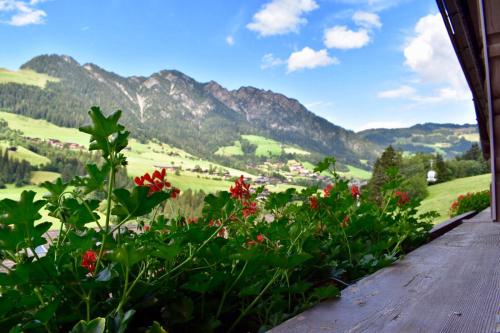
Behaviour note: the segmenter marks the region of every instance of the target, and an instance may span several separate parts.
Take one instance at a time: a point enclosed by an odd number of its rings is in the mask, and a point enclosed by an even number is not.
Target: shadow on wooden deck
[[[452,230],[415,250],[391,266],[383,269],[365,278],[343,290],[341,298],[324,302],[273,329],[271,333],[326,332],[493,332],[500,332],[500,223],[492,223],[488,209],[457,226]]]

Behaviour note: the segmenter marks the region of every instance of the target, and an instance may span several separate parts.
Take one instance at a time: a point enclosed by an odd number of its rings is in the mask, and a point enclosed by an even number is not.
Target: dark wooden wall
[[[491,111],[492,123],[489,128],[491,152],[492,174],[492,200],[494,200],[492,210],[492,218],[496,221],[500,222],[500,1],[496,0],[477,0],[483,1],[484,22],[486,33],[486,38],[488,61],[487,61],[489,72],[485,79],[490,81],[485,83],[485,92],[489,98]]]

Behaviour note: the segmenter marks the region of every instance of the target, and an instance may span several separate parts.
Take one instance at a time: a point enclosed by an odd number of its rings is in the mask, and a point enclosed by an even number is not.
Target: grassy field
[[[489,189],[491,178],[491,174],[486,174],[477,176],[462,178],[435,185],[429,187],[429,195],[426,199],[422,201],[419,211],[421,213],[431,211],[433,210],[438,212],[441,216],[433,222],[437,223],[441,222],[449,218],[448,212],[452,203],[460,194],[464,194],[468,192],[475,192]]]
[[[29,85],[38,86],[36,87],[44,88],[49,81],[58,83],[59,79],[50,76],[46,74],[37,73],[31,70],[23,70],[13,71],[1,68],[0,69],[0,84],[11,83],[15,83]]]
[[[82,133],[77,129],[60,127],[43,120],[39,120],[15,114],[4,112],[0,112],[0,119],[7,121],[9,128],[20,131],[24,134],[22,135],[45,140],[56,139],[65,142],[70,142],[77,143],[84,146],[88,146],[89,142],[89,135]]]
[[[353,178],[367,180],[371,178],[371,172],[349,165],[347,165],[347,166],[349,170],[348,172],[339,172],[339,174],[347,178]]]
[[[310,152],[300,149],[301,148],[291,147],[285,146],[284,150],[286,154],[304,155],[310,155]]]
[[[285,153],[291,154],[302,155],[310,155],[310,153],[302,149],[281,144],[277,141],[260,136],[254,135],[242,135],[242,138],[247,140],[251,143],[257,146],[255,154],[257,156],[281,155],[283,149]],[[241,144],[239,141],[235,141],[232,146],[227,146],[219,148],[214,154],[225,156],[240,156],[244,154],[241,148]]]
[[[59,176],[60,178],[60,174],[56,172],[44,171],[33,171],[31,174],[31,184],[36,185],[38,185],[46,181],[50,181],[51,182],[55,181]]]
[[[257,146],[255,153],[256,157],[257,156],[280,155],[282,151],[282,148],[279,142],[261,136],[253,135],[242,135],[242,138]]]
[[[17,146],[17,151],[9,151],[8,153],[11,158],[19,160],[25,160],[33,165],[39,165],[46,164],[50,162],[50,160],[44,156],[35,153],[21,146]],[[0,141],[0,148],[4,151],[11,145],[5,141]]]
[[[236,140],[232,146],[227,146],[219,148],[215,153],[216,155],[227,156],[239,156],[244,155],[243,151],[242,151],[240,142]]]

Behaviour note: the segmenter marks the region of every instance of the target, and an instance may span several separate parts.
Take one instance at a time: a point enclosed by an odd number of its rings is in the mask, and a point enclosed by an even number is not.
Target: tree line
[[[7,184],[15,184],[16,187],[20,187],[26,185],[30,183],[31,173],[31,164],[24,160],[20,161],[9,156],[9,149],[5,149],[3,152],[0,147],[0,188],[5,188]]]

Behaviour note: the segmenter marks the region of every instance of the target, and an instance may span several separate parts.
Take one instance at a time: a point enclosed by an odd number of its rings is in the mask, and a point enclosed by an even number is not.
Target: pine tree
[[[435,157],[435,170],[437,174],[437,183],[445,182],[446,181],[451,180],[451,173],[446,164],[441,154],[437,153]]]
[[[389,179],[387,173],[390,168],[396,168],[400,169],[402,164],[402,159],[401,154],[394,150],[394,149],[390,144],[385,150],[375,163],[373,173],[371,178],[368,184],[368,189],[370,193],[370,199],[376,203],[381,204],[383,198],[382,193],[382,189],[383,187]]]

